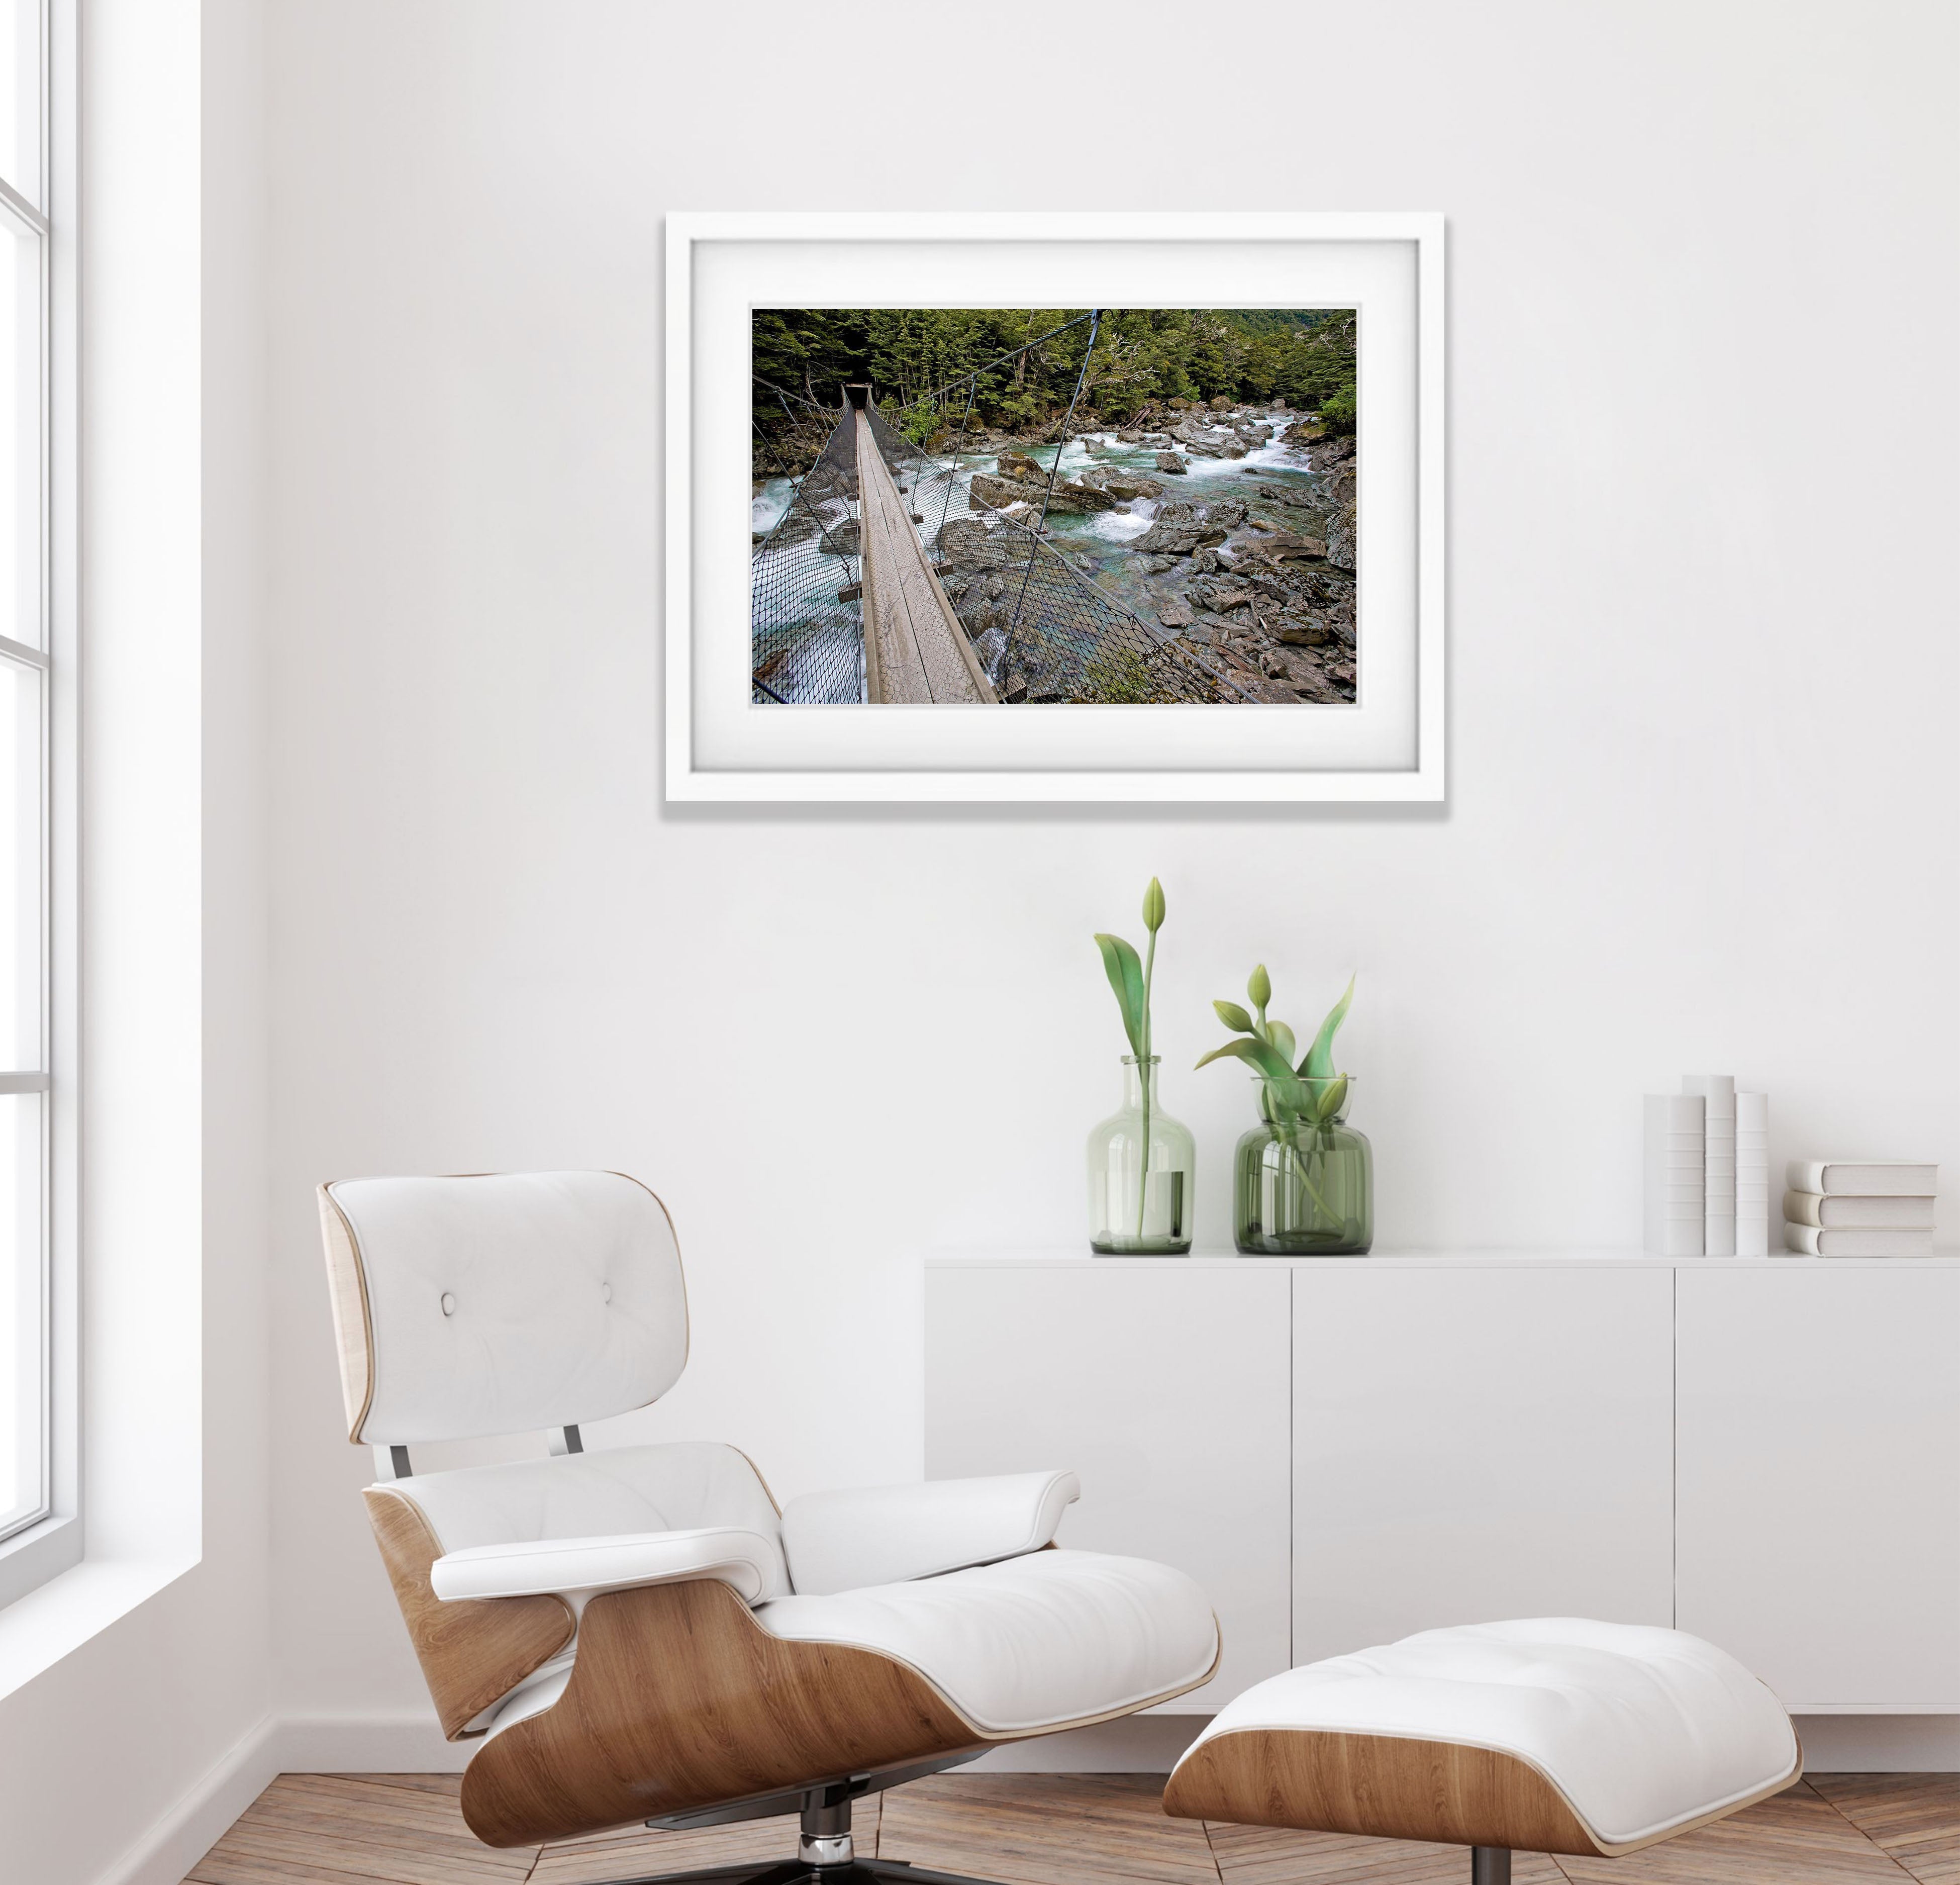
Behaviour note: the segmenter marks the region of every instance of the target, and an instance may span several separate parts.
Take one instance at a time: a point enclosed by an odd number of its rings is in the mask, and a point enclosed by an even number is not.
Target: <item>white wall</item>
[[[1249,1103],[1230,1071],[1182,1071],[1217,1035],[1207,1007],[1263,957],[1297,1026],[1361,975],[1346,1049],[1377,1153],[1382,1247],[1627,1246],[1637,1240],[1638,1096],[1694,1067],[1729,1068],[1772,1092],[1774,1151],[1960,1154],[1954,557],[1953,16],[1930,5],[1456,4],[1045,10],[1038,26],[958,8],[289,0],[267,13],[270,170],[274,1546],[279,1704],[341,1750],[339,1723],[425,1718],[427,1707],[355,1496],[368,1463],[343,1441],[310,1190],[332,1175],[572,1164],[623,1167],[668,1199],[691,1268],[695,1359],[671,1402],[622,1431],[737,1441],[785,1492],[919,1469],[918,1257],[934,1244],[1068,1243],[1081,1231],[1080,1141],[1115,1099],[1120,1034],[1089,933],[1128,929],[1152,872],[1170,898],[1158,987],[1167,1103],[1198,1132],[1202,1235],[1226,1241],[1225,1157]],[[674,810],[660,802],[660,218],[668,209],[1050,206],[1444,209],[1452,219],[1451,791],[1447,808]]]
[[[267,1016],[261,580],[262,182],[258,18],[247,0],[90,0],[84,46],[82,590],[88,648],[83,701],[84,1066],[82,1137],[88,1562],[0,1613],[0,1641],[41,1651],[111,1614],[116,1619],[0,1702],[0,1871],[33,1885],[172,1885],[271,1775],[266,1323]]]

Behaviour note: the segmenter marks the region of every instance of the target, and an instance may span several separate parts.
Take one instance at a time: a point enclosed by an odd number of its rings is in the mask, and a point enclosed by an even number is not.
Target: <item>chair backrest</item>
[[[594,1421],[649,1404],[669,1390],[684,1369],[689,1341],[686,1294],[677,1243],[663,1205],[639,1182],[614,1172],[565,1172],[345,1180],[321,1186],[319,1196],[351,1441],[387,1446],[523,1432]]]

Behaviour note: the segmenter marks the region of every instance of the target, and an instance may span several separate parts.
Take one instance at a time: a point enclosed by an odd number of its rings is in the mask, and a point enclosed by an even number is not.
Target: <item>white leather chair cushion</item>
[[[743,1533],[768,1553],[755,1599],[784,1594],[791,1588],[779,1543],[779,1520],[772,1501],[747,1458],[733,1447],[713,1443],[672,1443],[518,1461],[419,1475],[391,1482],[388,1489],[409,1498],[424,1514],[447,1555],[482,1547],[545,1541],[597,1543],[711,1528]]]
[[[633,1179],[600,1171],[342,1180],[326,1189],[352,1231],[363,1286],[371,1343],[371,1392],[355,1438],[387,1445],[529,1431],[603,1419],[655,1401],[679,1377],[688,1352],[687,1310],[678,1250],[667,1216],[656,1197]]]
[[[925,1577],[1039,1550],[1053,1538],[1066,1506],[1080,1497],[1080,1482],[1073,1473],[1055,1471],[821,1492],[791,1501],[782,1517],[782,1538],[794,1587],[798,1594],[827,1594]]]
[[[751,1604],[779,1584],[781,1559],[775,1540],[746,1530],[711,1527],[648,1533],[528,1541],[472,1547],[445,1555],[431,1568],[431,1585],[437,1597],[444,1601],[539,1594],[593,1595],[606,1590],[706,1578],[727,1583]]]
[[[874,1649],[912,1666],[936,1686],[967,1720],[990,1735],[1038,1732],[1145,1706],[1192,1687],[1204,1679],[1217,1660],[1217,1623],[1202,1590],[1182,1572],[1147,1561],[1080,1552],[1043,1551],[918,1581],[896,1583],[826,1596],[796,1594],[760,1604],[755,1613],[763,1626],[780,1637]]]
[[[1405,1737],[1474,1746],[1513,1755],[1544,1772],[1602,1847],[1641,1842],[1754,1797],[1794,1775],[1801,1758],[1788,1715],[1768,1689],[1727,1654],[1698,1638],[1670,1629],[1552,1618],[1428,1631],[1382,1647],[1307,1665],[1257,1684],[1224,1707],[1192,1746],[1247,1730],[1295,1730]]]

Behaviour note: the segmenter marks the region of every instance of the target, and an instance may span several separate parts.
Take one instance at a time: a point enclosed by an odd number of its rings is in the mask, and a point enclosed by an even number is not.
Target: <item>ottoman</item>
[[[1726,1653],[1694,1636],[1665,1629],[1551,1618],[1427,1631],[1389,1645],[1304,1666],[1256,1685],[1223,1708],[1176,1766],[1163,1796],[1166,1812],[1176,1817],[1468,1845],[1475,1885],[1509,1885],[1511,1849],[1617,1857],[1675,1836],[1777,1793],[1800,1778],[1802,1753],[1788,1715],[1770,1690]]]

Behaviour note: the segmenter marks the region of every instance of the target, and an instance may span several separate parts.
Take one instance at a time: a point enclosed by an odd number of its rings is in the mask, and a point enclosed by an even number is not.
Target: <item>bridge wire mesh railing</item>
[[[1230,702],[1244,697],[1187,647],[1132,614],[1028,524],[981,508],[978,514],[954,522],[950,553],[940,565],[940,581],[995,691],[1006,703],[1147,704]]]
[[[811,470],[795,482],[782,515],[751,553],[752,701],[777,704],[856,704],[864,700],[859,495],[854,412],[846,406]]]

